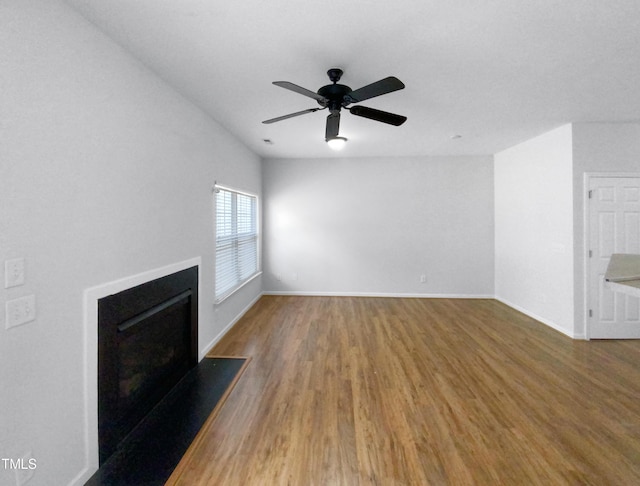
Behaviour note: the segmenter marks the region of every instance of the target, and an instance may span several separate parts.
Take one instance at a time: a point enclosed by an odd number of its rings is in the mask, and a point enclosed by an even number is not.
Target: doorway
[[[640,254],[640,174],[608,175],[591,174],[586,176],[587,198],[585,205],[586,239],[586,252],[587,339],[625,339],[640,338],[640,298],[610,290],[605,283],[604,276],[612,253],[623,253]]]

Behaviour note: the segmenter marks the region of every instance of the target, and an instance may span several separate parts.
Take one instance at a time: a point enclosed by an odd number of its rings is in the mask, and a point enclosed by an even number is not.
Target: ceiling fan
[[[287,81],[273,81],[274,85],[293,91],[316,100],[321,107],[308,109],[282,116],[263,121],[264,124],[269,124],[294,117],[328,108],[329,112],[326,124],[325,137],[326,141],[343,137],[338,137],[340,120],[340,113],[342,108],[349,110],[351,114],[396,126],[403,124],[408,119],[403,116],[359,105],[350,107],[348,105],[359,102],[402,89],[406,86],[398,79],[391,76],[355,90],[347,86],[338,83],[343,73],[341,69],[333,68],[328,70],[327,74],[332,84],[321,87],[316,93]]]

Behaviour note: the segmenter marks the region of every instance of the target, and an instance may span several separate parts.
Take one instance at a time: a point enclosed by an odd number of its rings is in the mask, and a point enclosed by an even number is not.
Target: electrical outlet
[[[5,305],[6,317],[5,325],[7,329],[21,325],[35,320],[36,316],[36,311],[35,294],[7,301]]]
[[[15,258],[17,259],[5,260],[5,288],[9,288],[19,286],[25,283],[25,258]]]

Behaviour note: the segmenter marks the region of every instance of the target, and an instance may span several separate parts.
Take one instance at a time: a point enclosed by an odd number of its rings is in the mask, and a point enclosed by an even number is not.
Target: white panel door
[[[627,338],[640,338],[640,298],[612,291],[606,287],[604,276],[612,253],[625,253],[640,254],[640,177],[592,177],[589,182],[589,244],[590,256],[588,265],[589,273],[588,278],[589,338],[594,339],[610,338],[614,339]]]

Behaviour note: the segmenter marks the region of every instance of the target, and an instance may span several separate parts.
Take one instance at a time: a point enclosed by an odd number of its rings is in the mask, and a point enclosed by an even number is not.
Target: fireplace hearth
[[[192,267],[172,274],[102,298],[98,300],[98,424],[99,458],[101,466],[116,450],[122,442],[160,400],[197,364],[198,292],[198,267]]]

